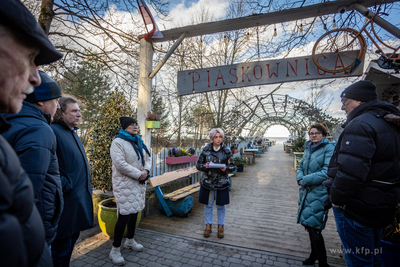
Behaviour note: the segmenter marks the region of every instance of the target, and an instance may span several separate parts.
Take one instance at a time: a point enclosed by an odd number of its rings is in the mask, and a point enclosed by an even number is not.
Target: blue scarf
[[[119,133],[115,138],[120,138],[127,141],[131,142],[132,145],[138,157],[138,160],[141,159],[143,167],[145,164],[143,154],[143,148],[150,157],[150,153],[147,147],[139,135],[133,135],[133,136],[124,130],[122,128]]]

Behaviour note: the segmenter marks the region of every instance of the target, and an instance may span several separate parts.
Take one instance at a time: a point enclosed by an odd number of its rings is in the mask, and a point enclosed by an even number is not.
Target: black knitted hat
[[[342,92],[341,97],[343,97],[364,102],[372,101],[377,99],[377,95],[376,88],[375,84],[370,81],[363,80],[357,82],[353,84],[348,87]]]
[[[41,79],[41,84],[35,88],[33,93],[27,95],[25,101],[32,103],[36,103],[36,102],[49,100],[57,98],[59,98],[62,96],[61,89],[57,83],[56,81],[55,81],[48,75],[44,72],[39,70],[39,74]]]
[[[120,121],[122,129],[124,129],[124,130],[129,126],[132,124],[137,124],[137,121],[131,117],[120,117]]]

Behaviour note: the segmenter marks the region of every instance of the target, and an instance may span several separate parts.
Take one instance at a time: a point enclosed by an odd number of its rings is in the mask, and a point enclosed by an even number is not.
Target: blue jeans
[[[54,267],[69,267],[70,263],[71,256],[74,248],[74,246],[80,234],[80,232],[78,232],[69,237],[62,239],[58,239],[54,240],[51,246],[52,246],[52,253],[53,263]]]
[[[213,224],[213,208],[214,200],[216,200],[217,195],[217,191],[211,190],[210,191],[208,202],[208,204],[204,206],[205,218],[205,224]],[[216,205],[217,207],[217,213],[218,221],[218,225],[224,225],[225,220],[225,216],[226,210],[225,205],[219,206],[221,205]]]
[[[334,214],[338,233],[340,237],[343,248],[343,251],[346,263],[348,267],[353,267],[357,266],[364,267],[370,266],[379,267],[383,267],[383,265],[380,254],[383,252],[380,246],[380,242],[384,228],[375,228],[367,227],[355,221],[344,216],[344,210],[341,208],[333,207]]]

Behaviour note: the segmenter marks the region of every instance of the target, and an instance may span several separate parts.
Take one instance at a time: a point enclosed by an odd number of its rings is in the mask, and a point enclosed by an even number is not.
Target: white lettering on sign
[[[346,77],[351,76],[362,76],[364,60],[351,75],[348,71],[334,74],[326,72],[320,69],[315,65],[311,56],[304,56],[306,57],[291,58],[243,63],[193,70],[178,71],[178,95],[184,95],[218,90],[229,89],[258,85],[297,81]],[[319,63],[325,60],[334,60],[334,64],[337,69],[344,65],[340,56],[336,56],[332,59],[332,54],[321,54],[316,56]],[[355,58],[359,51],[349,51],[348,53]],[[350,56],[346,54],[346,57]]]

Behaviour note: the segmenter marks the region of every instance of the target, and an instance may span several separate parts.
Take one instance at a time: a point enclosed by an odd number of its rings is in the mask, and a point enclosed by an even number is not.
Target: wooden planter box
[[[169,164],[180,164],[192,162],[197,162],[197,156],[184,156],[180,157],[166,157],[166,163]]]
[[[157,129],[160,128],[160,121],[146,121],[146,128],[150,129],[153,128]]]

